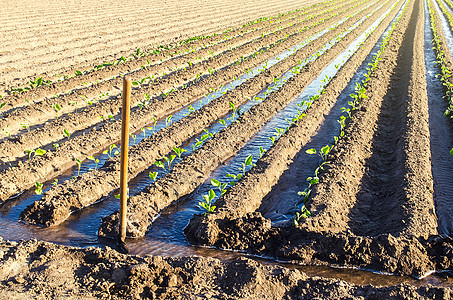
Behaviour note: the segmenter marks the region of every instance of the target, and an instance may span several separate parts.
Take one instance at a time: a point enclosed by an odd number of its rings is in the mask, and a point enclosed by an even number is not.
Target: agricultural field
[[[453,59],[453,0],[424,0],[228,1],[175,1],[147,2],[95,1],[105,9],[101,15],[90,1],[82,0],[62,6],[62,1],[32,2],[25,10],[14,0],[5,0],[0,6],[7,14],[2,20],[0,72],[0,298],[74,297],[115,299],[132,298],[186,299],[199,298],[240,299],[426,299],[450,299],[453,285],[453,177],[450,172],[453,161]],[[125,75],[132,77],[128,176],[127,255],[114,250],[119,232],[119,193],[122,86]]]

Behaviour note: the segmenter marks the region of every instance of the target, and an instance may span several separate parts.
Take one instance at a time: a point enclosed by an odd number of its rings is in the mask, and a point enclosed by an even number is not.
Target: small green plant
[[[135,145],[135,143],[137,136],[133,134],[130,134],[130,135],[133,140],[133,145]]]
[[[34,154],[36,156],[43,156],[46,152],[46,150],[38,148],[38,149],[35,150],[31,149],[33,150],[28,150],[28,149],[24,151],[28,154],[30,160],[31,156],[31,154]]]
[[[78,167],[77,177],[78,176],[79,176],[81,166],[82,162],[80,159],[76,158],[76,163]]]
[[[265,151],[263,147],[261,146],[260,145],[259,152],[260,150],[259,157],[259,158],[263,158],[262,157]]]
[[[63,132],[65,136],[69,139],[71,135],[67,129],[64,129]]]
[[[30,132],[29,124],[25,122],[21,123],[20,124],[21,127],[29,132]]]
[[[179,159],[181,159],[181,156],[183,152],[187,152],[188,151],[182,148],[174,147],[173,148],[174,152],[177,154]]]
[[[242,167],[242,174],[245,175],[247,165],[248,166],[253,166],[252,160],[253,162],[253,157],[254,156],[250,155],[245,159],[244,163],[241,163]]]
[[[156,180],[158,173],[159,172],[149,172],[149,178],[151,178],[154,182]]]
[[[302,205],[300,213],[298,212],[296,212],[296,215],[293,220],[293,225],[296,227],[298,227],[302,218],[307,218],[312,215],[311,214],[305,206],[306,205]]]
[[[36,189],[35,190],[35,194],[40,195],[44,192],[42,191],[43,185],[43,183],[36,182],[35,185]]]
[[[0,111],[6,104],[6,102],[4,102],[0,104]]]
[[[60,109],[61,111],[61,106],[57,103],[55,103],[51,105],[54,110],[56,115],[56,119],[58,120],[59,114]]]
[[[211,189],[208,194],[209,195],[203,195],[203,198],[206,200],[203,202],[199,202],[199,205],[206,210],[205,215],[208,213],[213,213],[216,207],[212,205],[212,201],[215,197],[215,193],[213,189]]]
[[[165,122],[165,126],[167,126],[171,123],[172,115],[170,115],[166,118]]]
[[[11,136],[11,132],[9,131],[9,127],[7,124],[2,130],[5,135],[5,136],[9,137],[7,136]]]
[[[114,155],[118,155],[119,153],[119,151],[117,150],[113,151],[113,149],[119,149],[118,148],[116,144],[111,144],[113,145],[110,145],[108,149],[107,149],[102,152],[104,155],[108,155],[110,159],[111,157]],[[113,155],[112,156],[112,151],[113,153]]]
[[[227,183],[222,183],[219,181],[215,179],[213,179],[212,178],[211,183],[213,186],[218,188],[221,194],[221,195],[225,194],[227,190],[226,189],[227,185],[229,184]]]
[[[92,156],[87,156],[88,161],[89,160],[92,160],[95,164],[95,169],[96,171],[99,161],[100,160]]]
[[[316,149],[314,149],[314,148],[306,150],[306,153],[309,154],[318,154],[324,162],[325,160],[326,162],[327,157],[330,152],[332,148],[331,146],[327,145],[326,145],[320,149],[318,153]]]

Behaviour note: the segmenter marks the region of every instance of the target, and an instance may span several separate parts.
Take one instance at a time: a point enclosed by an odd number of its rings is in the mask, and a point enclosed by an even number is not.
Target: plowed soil
[[[453,253],[450,182],[449,153],[453,128],[450,120],[442,116],[448,104],[449,87],[433,75],[434,62],[450,45],[444,35],[453,5],[450,1],[419,0],[259,1],[176,1],[88,2],[36,1],[27,5],[8,0],[0,4],[3,13],[0,56],[0,261],[0,299],[96,298],[107,299],[450,299],[452,291]],[[120,146],[122,76],[133,77],[129,159],[130,196],[128,200],[127,243],[146,241],[150,228],[168,237],[168,257],[121,254],[105,245],[108,238],[116,239],[119,232],[119,212],[114,195],[118,193],[120,158],[115,152]],[[364,269],[390,276],[412,276],[408,284],[390,280],[363,285],[343,280],[335,276],[315,277],[280,263]],[[183,256],[172,248],[173,239],[179,240],[179,247],[209,247],[225,254],[232,250],[245,254],[220,259],[198,256]],[[188,226],[175,232],[156,227],[177,212]],[[215,193],[213,212],[205,212],[197,202],[207,200],[209,188]],[[364,87],[364,97],[351,109],[351,93],[357,93],[357,84]],[[331,151],[324,157],[308,153],[327,145]],[[247,148],[254,163],[237,160]],[[421,278],[435,275],[437,287],[423,282]],[[431,5],[452,5],[440,15]],[[270,124],[283,123],[264,138]],[[450,53],[445,54],[446,69],[453,65]],[[432,43],[432,34],[439,34],[440,45]],[[226,185],[214,188],[213,177]],[[36,78],[43,78],[44,84],[33,87]],[[349,114],[341,130],[338,121]],[[380,57],[375,67],[371,68],[374,57]],[[257,256],[271,260],[264,264]],[[310,191],[305,200],[301,192]],[[178,147],[185,150],[180,157]]]

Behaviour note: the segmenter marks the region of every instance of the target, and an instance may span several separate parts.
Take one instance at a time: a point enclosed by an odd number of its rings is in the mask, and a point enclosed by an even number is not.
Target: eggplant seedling
[[[304,204],[301,208],[301,212],[296,212],[296,215],[294,219],[293,218],[293,223],[295,227],[299,226],[301,218],[307,218],[311,216],[311,214],[305,206]]]
[[[20,126],[24,129],[26,129],[29,133],[30,131],[29,124],[24,122],[25,123],[20,123]]]
[[[154,182],[156,180],[158,173],[159,172],[149,172],[149,178],[151,178]]]
[[[63,131],[64,135],[68,138],[69,141],[70,135],[71,135],[67,129],[64,129]]]
[[[253,157],[252,155],[249,155],[246,159],[244,163],[241,163],[242,167],[242,174],[245,175],[246,169],[246,167],[250,165],[253,166],[255,165],[252,163]]]
[[[208,194],[209,195],[203,195],[203,197],[205,200],[205,202],[199,202],[199,205],[206,210],[206,212],[205,214],[214,212],[214,211],[216,207],[212,205],[212,201],[215,197],[215,193],[213,189],[211,189]]]
[[[92,156],[87,156],[87,159],[94,161],[95,165],[95,171],[97,168],[97,166],[99,162],[99,159],[96,158]]]
[[[179,159],[181,159],[181,156],[183,152],[187,152],[188,151],[183,148],[173,147],[174,152],[177,154]]]
[[[78,167],[77,177],[78,176],[79,176],[81,166],[82,162],[80,159],[76,158],[76,163]]]
[[[41,195],[43,191],[42,192],[43,183],[36,182],[35,185],[36,189],[35,190],[35,194],[40,195]]]
[[[261,146],[260,145],[259,152],[260,150],[259,157],[259,158],[263,158],[262,157],[265,151],[263,147]]]
[[[165,124],[166,127],[171,123],[172,115],[170,115],[166,118],[165,122],[166,126]]]
[[[176,157],[176,155],[170,155],[170,157],[168,157],[164,156],[163,158],[166,162],[168,167],[168,171],[172,170],[171,169],[171,165],[173,161]]]
[[[61,106],[57,103],[55,103],[51,105],[54,110],[56,115],[56,116],[57,121],[59,116],[58,114],[61,109]]]
[[[135,145],[135,143],[137,136],[133,134],[130,134],[131,138],[132,136],[133,141],[133,145]]]
[[[109,146],[109,149],[103,151],[102,154],[110,156],[108,157],[110,158],[114,155],[120,154],[119,153],[119,152],[117,149],[113,154],[112,156],[112,153],[113,149],[117,148],[116,144],[113,144]]]
[[[309,154],[314,154],[319,153],[317,154],[323,159],[321,160],[326,161],[327,157],[330,152],[332,148],[331,146],[327,145],[326,145],[320,149],[319,152],[315,149],[314,148],[306,150],[306,153]]]
[[[221,195],[225,194],[227,190],[226,191],[226,186],[227,188],[228,183],[222,183],[219,181],[215,179],[212,179],[211,182],[212,185],[218,188],[221,193]]]

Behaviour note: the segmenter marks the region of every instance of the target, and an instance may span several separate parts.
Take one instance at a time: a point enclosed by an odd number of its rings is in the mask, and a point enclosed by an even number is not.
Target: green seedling
[[[38,182],[36,182],[35,185],[36,189],[35,190],[35,194],[40,195],[41,195],[43,191],[42,190],[43,184]]]
[[[199,202],[199,205],[206,210],[206,212],[205,214],[214,212],[214,211],[216,207],[212,205],[212,201],[215,197],[215,193],[212,188],[207,195],[203,195],[203,197],[205,200],[205,202]]]
[[[156,180],[158,173],[159,172],[149,172],[149,178],[151,178],[154,182]]]
[[[143,127],[139,130],[143,132],[144,138],[142,139],[146,139],[146,129],[147,128]]]
[[[226,129],[227,126],[225,120],[221,119],[219,119],[219,123],[222,124]]]
[[[52,143],[52,148],[58,148],[59,146],[59,144],[58,143],[54,143],[53,145]]]
[[[165,123],[166,125],[164,126],[167,126],[171,123],[172,115],[170,115],[166,118]]]
[[[4,102],[0,104],[0,111],[6,104],[6,102]]]
[[[35,156],[43,156],[46,152],[46,150],[38,148],[38,149],[34,150],[27,150],[25,151],[29,154],[29,158],[30,158],[30,154],[31,156],[30,152],[32,153],[34,153]],[[31,151],[29,152],[27,151]]]
[[[168,168],[169,173],[171,169],[171,165],[173,161],[176,157],[176,155],[170,155],[170,157],[163,156],[165,157],[162,158],[166,161]]]
[[[264,148],[261,146],[260,145],[259,152],[260,150],[259,157],[259,158],[263,158],[262,157],[265,152]]]
[[[56,119],[58,120],[59,115],[58,114],[61,109],[61,106],[57,103],[55,103],[51,105],[54,110],[56,114]]]
[[[109,148],[103,151],[102,154],[110,156],[108,157],[110,158],[114,155],[120,154],[119,153],[119,152],[117,149],[113,154],[112,156],[112,150],[117,148],[116,144],[113,144],[109,146]]]
[[[303,191],[299,191],[298,194],[299,195],[303,197],[303,203],[306,203],[308,200],[309,196],[311,192],[311,189],[307,188]]]
[[[65,136],[69,139],[71,134],[69,132],[67,129],[64,129],[63,132]]]
[[[328,155],[332,148],[331,146],[327,145],[326,145],[320,149],[318,153],[316,149],[314,149],[314,148],[306,150],[306,153],[309,154],[317,154],[321,157],[323,161],[326,161]]]
[[[95,164],[95,169],[96,171],[99,161],[100,160],[92,156],[87,156],[87,159],[92,160]]]
[[[182,148],[174,147],[173,148],[174,152],[177,154],[179,159],[181,159],[181,156],[183,152],[187,152],[188,151]]]
[[[9,127],[7,124],[6,127],[5,126],[2,130],[5,135],[6,137],[7,135],[7,137],[11,135],[11,132],[9,131]]]
[[[135,145],[135,143],[137,136],[133,134],[130,134],[130,135],[133,140],[133,145]]]
[[[78,167],[77,177],[78,176],[79,176],[81,166],[82,162],[80,159],[76,158],[76,163]]]
[[[39,77],[34,80],[36,81],[30,80],[30,84],[29,84],[31,89],[37,88],[38,87],[42,85],[43,84],[43,80],[42,77]]]
[[[232,181],[229,182],[230,185],[233,186],[237,183],[235,182],[238,181],[242,178],[243,174],[240,173],[236,175],[232,174],[228,174],[230,173],[226,174],[226,177],[231,178],[232,178]]]
[[[51,184],[54,186],[58,185],[58,179],[54,179],[54,182]]]
[[[160,161],[156,161],[154,164],[158,167],[163,168],[165,170],[166,170],[165,165],[164,163]]]
[[[222,183],[219,181],[215,179],[212,179],[211,182],[212,185],[218,188],[221,194],[221,195],[225,194],[227,190],[226,191],[226,186],[227,188],[228,183]]]
[[[36,148],[35,155],[36,156],[44,156],[42,155],[46,154],[47,151],[43,149],[39,148],[37,150]]]
[[[245,159],[245,162],[240,164],[242,165],[242,174],[245,175],[247,165],[248,166],[254,166],[252,162],[253,161],[253,157],[254,156],[250,155]]]
[[[298,227],[302,218],[307,218],[311,216],[311,214],[305,206],[304,204],[301,208],[301,212],[296,212],[296,215],[294,219],[293,220],[293,225],[296,227]]]

